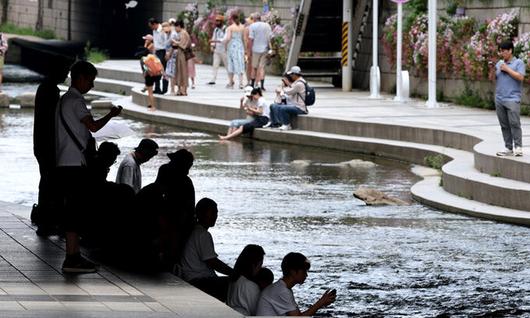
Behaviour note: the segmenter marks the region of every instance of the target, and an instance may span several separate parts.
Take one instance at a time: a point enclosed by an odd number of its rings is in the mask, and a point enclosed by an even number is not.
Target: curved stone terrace
[[[270,129],[257,129],[252,138],[274,142],[290,143],[349,151],[386,157],[423,165],[426,157],[441,155],[445,163],[439,175],[423,175],[424,179],[411,188],[413,197],[424,204],[450,212],[460,213],[517,224],[530,225],[530,154],[528,138],[530,126],[530,118],[522,118],[524,156],[501,158],[495,156],[495,152],[503,148],[501,131],[494,111],[467,108],[450,104],[441,104],[439,108],[427,109],[424,101],[414,100],[405,103],[395,102],[390,95],[385,95],[380,99],[371,99],[368,92],[360,91],[344,92],[323,82],[310,82],[317,90],[317,103],[309,108],[309,115],[299,117],[294,124],[295,129],[287,132]],[[196,89],[188,89],[188,96],[155,95],[157,111],[152,112],[147,109],[146,94],[141,92],[143,80],[137,60],[110,60],[97,65],[99,73],[94,90],[102,92],[120,94],[125,97],[114,99],[112,103],[124,106],[126,115],[149,121],[220,133],[224,133],[230,120],[244,116],[239,109],[239,99],[242,95],[242,90],[224,88],[227,83],[225,70],[220,68],[216,86],[207,85],[211,78],[212,67],[208,65],[197,65]],[[272,103],[275,88],[281,79],[275,76],[267,76],[265,98]]]

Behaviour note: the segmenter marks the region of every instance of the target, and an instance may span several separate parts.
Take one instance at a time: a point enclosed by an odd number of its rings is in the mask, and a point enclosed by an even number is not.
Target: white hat
[[[249,85],[245,87],[244,88],[244,94],[247,98],[248,97],[252,96],[253,87]]]
[[[300,67],[296,66],[294,66],[286,73],[289,75],[294,74],[298,75],[302,75],[302,73]]]

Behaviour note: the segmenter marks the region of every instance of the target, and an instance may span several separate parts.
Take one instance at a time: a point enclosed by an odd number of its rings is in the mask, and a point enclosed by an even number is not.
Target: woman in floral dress
[[[238,74],[239,78],[239,88],[243,89],[243,74],[245,70],[243,37],[244,27],[240,22],[239,14],[235,13],[231,17],[232,24],[227,28],[226,33],[225,43],[227,43],[227,50],[228,64],[227,69],[229,76],[229,82],[226,88],[234,88],[234,74]]]

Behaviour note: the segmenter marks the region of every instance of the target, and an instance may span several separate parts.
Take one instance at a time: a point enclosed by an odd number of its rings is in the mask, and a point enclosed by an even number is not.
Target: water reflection
[[[310,305],[327,287],[336,287],[339,298],[332,308],[323,311],[321,315],[370,317],[437,316],[505,316],[530,315],[530,266],[530,229],[440,212],[418,205],[391,207],[369,207],[352,197],[353,190],[361,185],[373,187],[410,201],[409,188],[417,179],[408,172],[408,165],[376,158],[363,158],[347,153],[312,148],[270,144],[248,140],[219,143],[214,136],[161,125],[154,125],[119,118],[131,127],[137,134],[117,141],[122,151],[120,158],[135,147],[143,137],[156,139],[160,146],[159,155],[142,167],[145,184],[154,181],[158,166],[168,160],[164,154],[184,145],[194,152],[196,161],[191,173],[197,192],[197,199],[207,195],[219,203],[220,212],[218,222],[212,231],[220,257],[232,264],[244,245],[252,243],[263,245],[266,252],[265,263],[279,277],[280,259],[289,251],[299,251],[307,255],[313,263],[307,282],[294,290],[302,306]],[[32,117],[30,111],[0,111],[0,159],[2,163],[0,191],[0,199],[29,205],[35,201],[38,177],[37,167],[32,155],[31,135]],[[367,169],[339,164],[354,159],[373,160],[378,166]],[[111,169],[110,178],[114,178],[117,167]],[[292,164],[300,159],[308,164]]]

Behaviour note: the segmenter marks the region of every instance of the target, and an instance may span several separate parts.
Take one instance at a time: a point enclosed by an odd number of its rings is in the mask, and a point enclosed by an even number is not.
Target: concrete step
[[[236,118],[243,118],[247,115],[238,107],[239,100],[234,101],[234,107],[197,102],[188,97],[163,95],[165,96],[155,95],[155,104],[157,109],[173,113],[182,114],[188,114],[194,116],[225,120],[229,121]],[[140,88],[134,88],[131,90],[132,102],[138,105],[148,105],[147,97],[147,93],[142,93]]]
[[[497,206],[526,211],[530,211],[530,183],[505,178],[480,172],[474,168],[473,153],[464,152],[459,157],[443,166],[443,188],[448,192],[469,199]]]
[[[493,149],[502,150],[498,147],[500,143],[486,142],[481,142],[475,146],[473,150],[474,154],[474,165],[476,169],[487,174],[501,177],[530,183],[530,153],[525,154],[523,157],[497,157]]]
[[[138,87],[142,88],[144,86],[143,83],[128,81],[116,80],[97,77],[94,83],[94,89],[105,92],[112,93],[124,96],[131,95],[131,89],[134,87]]]
[[[440,185],[440,177],[426,177],[425,179],[417,183],[411,188],[411,192],[414,199],[423,204],[449,212],[469,215],[475,217],[488,219],[515,224],[530,226],[530,212],[500,207],[472,200],[452,194],[444,190]]]
[[[461,132],[457,130],[443,130],[430,127],[419,127],[346,120],[339,118],[311,116],[311,109],[308,116],[299,116],[293,121],[293,125],[298,130],[318,131],[335,134],[402,141],[429,144],[471,151],[476,143],[481,142],[478,138]],[[187,97],[167,96],[155,95],[157,108],[166,111],[227,120],[246,116],[238,107],[238,100],[228,101],[216,99],[217,95],[213,94],[211,98],[206,102],[202,96],[200,101]],[[147,95],[134,87],[131,91],[133,102],[139,105],[147,105]]]
[[[104,64],[96,64],[95,66],[98,71],[98,77],[112,80],[125,81],[130,81],[140,83],[144,83],[144,78],[140,70],[140,62],[138,62],[137,66],[133,68],[125,69],[118,69],[111,66],[107,66],[103,63]]]
[[[226,120],[216,119],[184,114],[179,114],[162,110],[150,111],[147,107],[138,105],[132,101],[131,97],[125,97],[114,101],[113,100],[113,105],[120,105],[124,108],[122,112],[126,115],[142,120],[176,126],[199,130],[209,131],[219,133],[225,133],[230,122]]]

